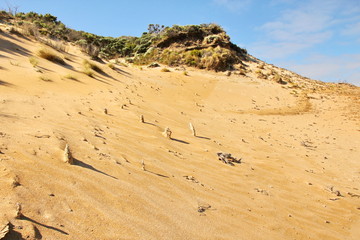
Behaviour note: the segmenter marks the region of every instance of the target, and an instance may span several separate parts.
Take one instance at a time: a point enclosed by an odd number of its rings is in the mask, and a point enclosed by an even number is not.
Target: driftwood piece
[[[226,164],[233,166],[234,166],[234,163],[236,163],[240,164],[242,159],[240,158],[241,159],[234,158],[231,154],[227,153],[223,153],[219,152],[218,154],[217,152],[218,158],[218,159]]]

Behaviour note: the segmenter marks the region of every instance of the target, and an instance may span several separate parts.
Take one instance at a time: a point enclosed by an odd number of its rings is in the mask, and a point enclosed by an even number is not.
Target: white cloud
[[[285,63],[282,65],[308,77],[324,81],[340,82],[344,81],[360,86],[360,54],[345,54],[338,56],[318,55],[314,55],[306,59],[306,63],[302,64],[294,63]]]
[[[312,33],[314,34],[288,35],[284,32],[279,33],[278,39],[283,39],[280,41],[265,41],[259,42],[254,44],[250,47],[251,53],[258,57],[260,57],[266,60],[273,59],[278,59],[285,58],[291,55],[295,55],[303,50],[311,47],[324,41],[328,39],[332,36],[332,31],[325,31],[327,32]]]
[[[329,5],[324,4],[320,7],[319,1],[306,1],[294,9],[287,9],[280,13],[279,17],[275,20],[265,23],[257,29],[258,31],[262,31],[265,36],[266,41],[262,41],[254,44],[251,48],[262,57],[267,58],[283,58],[300,52],[305,49],[310,48],[331,38],[333,34],[333,30],[330,28],[333,18],[332,14],[336,8],[331,0]]]
[[[256,28],[262,39],[248,46],[249,52],[259,58],[272,63],[278,64],[308,77],[325,81],[347,81],[355,84],[360,85],[360,53],[358,45],[360,41],[360,2],[356,0],[352,1],[346,0],[305,0],[301,1],[283,0],[272,0],[269,6],[281,5],[281,9],[276,18],[271,19]],[[354,46],[354,54],[340,55],[338,52],[333,54],[330,52],[335,52],[342,48],[349,48],[349,46]],[[311,53],[311,57],[305,56]],[[337,57],[330,56],[337,55]],[[298,60],[306,58],[301,61]]]

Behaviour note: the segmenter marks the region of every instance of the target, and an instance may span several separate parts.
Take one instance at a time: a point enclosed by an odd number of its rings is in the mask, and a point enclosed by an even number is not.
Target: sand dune
[[[82,73],[82,61],[89,58],[71,45],[64,54],[66,65],[60,65],[38,57],[36,53],[43,45],[33,40],[11,34],[3,29],[0,39],[0,235],[3,239],[354,239],[360,239],[360,155],[359,88],[308,80],[296,75],[290,76],[302,86],[297,88],[257,78],[254,71],[242,76],[187,69],[189,77],[173,67],[169,73],[144,67],[116,65],[115,70],[97,62],[103,71],[92,78]],[[231,153],[234,157],[242,159],[240,164],[228,165],[218,160],[217,152]],[[74,165],[63,163],[63,155],[67,143],[74,157]],[[165,138],[162,133],[167,126],[172,130],[172,139]],[[198,135],[193,137],[189,127],[191,121]],[[39,62],[35,69],[29,61],[30,56]],[[1,236],[3,226],[9,226],[9,233]],[[21,204],[21,216],[16,219],[18,204]],[[249,64],[249,69],[256,69],[256,62]],[[139,120],[144,115],[144,124]],[[268,69],[276,67],[267,64]]]

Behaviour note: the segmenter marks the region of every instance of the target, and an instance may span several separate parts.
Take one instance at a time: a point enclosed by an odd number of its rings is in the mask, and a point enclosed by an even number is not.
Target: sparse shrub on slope
[[[55,53],[48,49],[44,48],[43,48],[38,51],[38,56],[42,58],[46,59],[50,61],[58,64],[65,65],[65,62],[62,57],[61,57]]]
[[[84,69],[91,69],[99,73],[103,73],[103,71],[101,67],[94,63],[87,60],[83,60],[83,65]]]
[[[125,57],[135,64],[144,65],[156,61],[171,66],[184,65],[218,71],[225,71],[233,68],[233,65],[241,63],[247,56],[247,51],[230,42],[230,38],[220,26],[215,24],[208,24],[181,26],[175,25],[171,27],[167,27],[156,24],[149,24],[148,32],[144,32],[141,37],[130,37],[124,36],[116,38],[110,37],[104,37],[82,31],[78,31],[68,28],[54,16],[50,14],[39,14],[32,12],[27,13],[19,13],[14,16],[7,15],[5,16],[1,15],[1,19],[15,18],[15,25],[20,28],[28,35],[41,40],[42,35],[56,42],[59,40],[65,40],[76,44],[93,59],[103,58],[110,59],[121,57]]]

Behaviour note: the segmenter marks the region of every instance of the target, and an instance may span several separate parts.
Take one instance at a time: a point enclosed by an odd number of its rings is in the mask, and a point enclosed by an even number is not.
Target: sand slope
[[[296,80],[304,83],[304,87],[296,88],[256,78],[254,71],[247,76],[231,75],[188,69],[189,76],[185,76],[182,70],[171,69],[170,73],[161,72],[159,67],[154,69],[117,65],[115,70],[99,63],[104,72],[91,78],[82,73],[82,60],[88,58],[71,45],[64,54],[67,66],[58,65],[36,56],[36,51],[44,46],[33,40],[4,32],[0,33],[0,228],[9,223],[10,231],[4,239],[351,239],[360,239],[360,155],[359,88],[343,85],[325,84],[292,76]],[[217,159],[217,152],[226,152],[243,159],[241,164],[227,165]],[[69,145],[76,163],[72,166],[63,162],[65,144]],[[37,72],[29,61],[29,57],[36,57],[41,72]],[[172,139],[167,139],[161,134],[167,126],[172,130]],[[17,204],[22,205],[21,218],[15,219]],[[189,126],[190,121],[196,129],[197,137],[192,136]],[[250,69],[256,69],[256,63],[248,63]],[[141,123],[140,115],[144,115],[145,123]],[[70,73],[75,79],[64,78]]]

